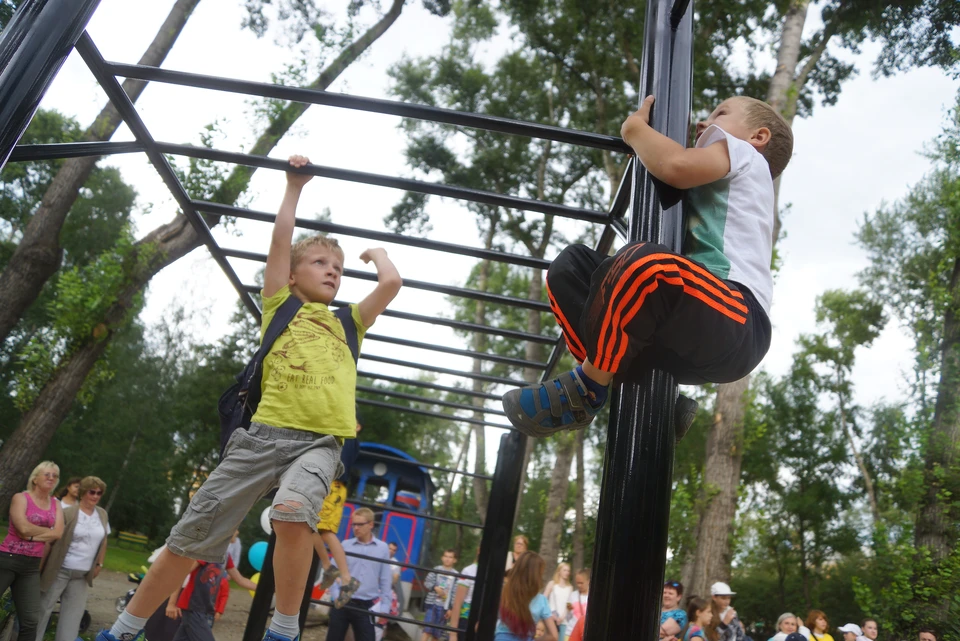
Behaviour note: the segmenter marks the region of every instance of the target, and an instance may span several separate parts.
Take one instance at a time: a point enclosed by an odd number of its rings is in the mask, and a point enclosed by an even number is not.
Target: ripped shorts
[[[277,488],[270,516],[271,520],[301,522],[316,530],[319,513],[333,480],[340,475],[342,468],[340,461],[341,441],[338,437],[253,423],[248,430],[237,430],[228,442],[223,459],[193,496],[187,508],[167,540],[167,547],[176,554],[202,561],[224,563],[228,545],[234,532],[257,501]],[[285,505],[288,511],[276,510],[278,505]]]

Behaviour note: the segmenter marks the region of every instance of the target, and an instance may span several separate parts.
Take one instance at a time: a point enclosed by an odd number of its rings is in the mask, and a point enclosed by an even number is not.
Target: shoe
[[[674,416],[675,436],[675,440],[678,444],[692,425],[699,407],[698,402],[682,394],[679,394],[675,404]]]
[[[96,641],[147,641],[145,635],[144,630],[141,629],[136,635],[122,634],[118,637],[111,634],[109,629],[101,629],[96,636]]]
[[[354,594],[360,586],[360,582],[356,577],[352,577],[346,586],[342,586],[339,594],[337,598],[334,602],[335,609],[340,609],[352,599]]]
[[[568,429],[580,429],[589,425],[602,407],[603,403],[596,407],[591,404],[588,397],[588,387],[574,369],[555,379],[536,385],[512,390],[503,395],[502,402],[507,417],[518,430],[529,436],[536,437],[547,436]],[[548,405],[542,404],[545,395]]]
[[[336,566],[332,566],[328,569],[324,570],[322,580],[319,587],[323,590],[328,590],[340,576],[340,571]]]
[[[268,628],[263,638],[263,641],[299,641],[301,635],[299,634],[293,639],[284,636]]]

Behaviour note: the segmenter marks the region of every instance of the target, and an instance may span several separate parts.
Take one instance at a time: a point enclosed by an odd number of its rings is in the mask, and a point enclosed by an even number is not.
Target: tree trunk
[[[485,521],[489,499],[489,490],[486,479],[473,477],[474,499],[481,521]],[[485,427],[481,425],[473,425],[476,444],[474,474],[486,475],[485,452]],[[489,282],[490,262],[486,260],[481,262],[478,284],[478,291],[487,291]],[[499,220],[492,217],[487,220],[489,224],[484,240],[484,246],[487,250],[492,248]],[[486,325],[486,306],[484,301],[478,300],[475,303],[473,323],[480,325]],[[481,352],[486,350],[487,340],[486,336],[478,332],[473,334],[472,347],[474,351]],[[484,399],[474,396],[470,402],[479,409],[472,415],[479,420],[483,420],[484,414],[482,408],[484,404]],[[472,366],[472,372],[479,375],[482,371],[482,361],[474,358]],[[481,392],[485,390],[484,382],[474,379],[471,386],[475,392]]]
[[[576,447],[576,434],[565,432],[554,437],[557,443],[556,460],[552,473],[541,539],[540,552],[546,563],[545,576],[551,578],[558,563],[561,536],[564,530],[564,524],[570,480],[570,470]]]
[[[736,511],[736,502],[739,486],[742,461],[742,431],[747,389],[749,385],[749,376],[738,381],[719,387],[712,427],[708,434],[704,469],[703,487],[699,501],[704,506],[697,527],[697,538],[692,579],[686,592],[701,595],[708,594],[709,586],[716,581],[729,582],[732,558],[731,539]]]
[[[575,443],[577,464],[576,475],[575,510],[575,520],[573,540],[573,561],[574,571],[585,568],[585,505],[585,494],[584,490],[585,480],[584,450],[585,430],[577,430]]]
[[[135,450],[136,443],[142,428],[142,423],[139,423],[132,437],[125,457],[118,472],[118,474],[111,487],[110,497],[104,508],[109,514],[118,494],[126,470]]]
[[[960,307],[960,259],[955,261],[950,283],[950,303],[944,317],[941,351],[941,372],[931,432],[925,447],[924,483],[927,489],[921,500],[917,518],[915,539],[917,548],[927,547],[934,561],[939,561],[949,556],[957,541],[956,524],[960,519],[960,513],[955,498],[959,490],[956,466],[960,444],[960,428],[957,404],[960,400],[958,390],[960,379],[960,326],[956,312]]]
[[[841,397],[840,416],[840,421],[847,440],[863,479],[871,509],[874,526],[880,523],[880,513],[876,493],[871,474],[866,466],[862,455],[855,443],[852,432],[846,420],[846,414]]]
[[[0,308],[0,342],[4,341],[22,316],[39,295],[44,284],[60,268],[62,253],[59,237],[62,226],[82,187],[99,159],[95,157],[66,159],[46,191],[39,207],[30,220],[14,253],[0,277],[0,298],[4,303]],[[139,61],[140,65],[159,66],[175,43],[189,17],[200,0],[178,0],[171,10],[156,36]],[[84,139],[92,141],[109,140],[122,121],[112,102],[104,107],[93,123],[84,134]],[[146,85],[145,81],[128,79],[121,85],[132,101],[136,102]]]
[[[514,514],[514,525],[518,521],[527,475],[527,471],[535,444],[533,439],[526,437],[524,456],[522,464],[522,473],[518,493],[518,499]],[[531,278],[528,290],[528,300],[542,300],[543,276],[542,270],[534,269],[531,274]],[[541,313],[535,310],[527,310],[527,329],[529,333],[540,334],[542,325]],[[543,358],[543,344],[527,341],[525,348],[525,359],[542,362]],[[523,379],[528,383],[535,384],[539,382],[541,375],[541,371],[533,368],[524,368]],[[530,253],[535,257],[542,258],[543,252],[537,248]],[[548,239],[552,227],[543,233]],[[548,224],[552,225],[552,217],[547,217]],[[550,493],[554,491],[552,480]],[[541,247],[546,245],[542,242]]]
[[[149,255],[151,259],[130,276],[128,289],[121,293],[117,303],[106,312],[104,323],[109,330],[101,340],[91,342],[81,347],[60,364],[52,378],[41,391],[33,407],[23,417],[17,429],[4,444],[0,458],[0,513],[6,513],[12,495],[26,479],[30,470],[41,458],[50,440],[69,410],[88,373],[106,349],[116,330],[123,321],[135,298],[146,286],[154,275],[203,243],[184,215],[178,213],[172,221],[153,230],[136,244],[138,254]],[[357,59],[399,16],[405,0],[394,0],[391,10],[362,36],[343,51],[322,73],[313,86],[324,90],[353,61]],[[306,107],[299,110],[284,109],[259,138],[252,152],[266,154],[302,113]],[[233,195],[232,203],[245,189],[253,172],[253,168],[237,167],[221,187],[221,192]],[[214,225],[219,219],[212,219]]]
[[[7,514],[12,496],[24,487],[30,472],[41,459],[53,436],[55,429],[62,422],[70,408],[73,399],[82,387],[87,374],[108,347],[106,339],[89,343],[74,353],[65,365],[61,366],[40,392],[31,409],[23,416],[17,429],[3,445],[0,467],[0,513]],[[60,399],[71,399],[66,404]]]

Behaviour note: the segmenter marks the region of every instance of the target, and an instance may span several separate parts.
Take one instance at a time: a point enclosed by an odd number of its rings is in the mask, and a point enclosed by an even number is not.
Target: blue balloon
[[[250,546],[248,553],[248,560],[255,570],[259,572],[262,568],[268,547],[268,543],[265,541],[259,541]]]

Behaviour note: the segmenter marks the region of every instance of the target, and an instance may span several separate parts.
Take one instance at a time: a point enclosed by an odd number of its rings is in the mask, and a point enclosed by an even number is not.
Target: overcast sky
[[[900,197],[927,172],[930,163],[917,152],[942,129],[945,113],[957,95],[958,83],[935,70],[919,70],[888,79],[872,79],[869,67],[877,48],[868,44],[857,60],[861,74],[846,84],[836,107],[817,107],[812,118],[795,121],[795,155],[782,180],[781,202],[791,205],[784,223],[787,234],[779,246],[785,260],[777,279],[772,310],[773,344],[762,368],[781,375],[789,365],[798,334],[815,330],[813,310],[816,296],[830,288],[855,287],[855,275],[867,262],[852,237],[863,214]],[[411,175],[403,160],[404,139],[398,118],[313,106],[271,155],[278,158],[302,152],[316,163],[391,175]],[[289,50],[240,29],[242,3],[237,0],[202,0],[163,67],[265,82],[293,58]],[[201,127],[217,120],[225,134],[216,147],[236,151],[250,146],[250,107],[246,98],[167,85],[150,85],[136,106],[156,139],[167,142],[198,143]],[[154,323],[178,303],[198,309],[194,333],[210,341],[225,332],[237,296],[205,250],[201,248],[161,273],[151,284],[145,318]],[[388,68],[404,55],[414,57],[436,53],[447,41],[449,23],[426,13],[417,2],[410,2],[401,17],[361,61],[351,66],[329,90],[388,99]],[[135,63],[173,4],[172,0],[145,2],[103,0],[88,29],[106,59]],[[333,222],[377,229],[402,192],[317,178],[306,187],[298,214],[307,217],[329,206]],[[857,400],[863,404],[902,397],[911,360],[911,340],[893,323],[871,349],[860,352],[855,373]],[[90,123],[106,100],[78,55],[71,56],[41,105],[74,116],[84,126]],[[136,229],[142,234],[169,220],[176,209],[163,185],[143,155],[127,155],[104,161],[118,166],[140,194]],[[473,260],[390,245],[389,252],[404,277],[462,285]],[[473,216],[455,204],[434,199],[431,209],[435,239],[479,246]],[[284,187],[282,174],[260,170],[253,179],[249,204],[254,209],[275,212]],[[450,331],[432,325],[425,339],[422,326],[386,318],[379,320],[375,332],[465,347]],[[270,229],[264,223],[242,223],[232,233],[216,230],[222,245],[266,253]],[[470,368],[466,359],[388,346],[370,341],[364,351],[465,370]],[[450,316],[451,310],[442,296],[406,289],[392,307],[401,311]],[[363,240],[343,238],[348,267],[366,269],[356,258],[367,245]],[[339,298],[356,301],[369,291],[370,283],[345,280]],[[244,282],[250,283],[258,264],[232,261]],[[409,376],[411,372],[367,362],[362,368]],[[507,39],[501,36],[485,55],[494,58]],[[123,127],[113,140],[130,140],[132,135]]]

